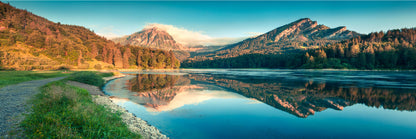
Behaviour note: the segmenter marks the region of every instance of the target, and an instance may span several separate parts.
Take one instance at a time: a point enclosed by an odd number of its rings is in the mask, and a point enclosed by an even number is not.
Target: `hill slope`
[[[85,69],[90,68],[94,68],[98,69],[105,68],[171,68],[179,66],[178,62],[171,52],[127,46],[118,45],[111,41],[106,39],[83,27],[71,25],[65,25],[58,23],[54,23],[46,19],[23,10],[17,9],[9,5],[0,2],[0,67],[7,69],[25,70],[40,69],[55,69],[64,67]]]

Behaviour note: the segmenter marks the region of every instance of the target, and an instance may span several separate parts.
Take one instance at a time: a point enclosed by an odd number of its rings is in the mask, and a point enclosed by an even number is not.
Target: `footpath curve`
[[[46,85],[47,83],[63,79],[64,77],[59,77],[55,78],[51,78],[39,80],[28,81],[13,85],[9,85],[2,88],[0,88],[0,138],[15,138],[7,135],[10,131],[19,133],[18,125],[24,118],[22,114],[26,113],[30,110],[30,106],[26,102],[36,94],[40,93],[39,87]],[[15,135],[18,136],[20,135]]]

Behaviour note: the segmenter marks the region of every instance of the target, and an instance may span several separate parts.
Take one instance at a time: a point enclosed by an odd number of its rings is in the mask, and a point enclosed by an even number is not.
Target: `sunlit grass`
[[[115,75],[116,74],[120,74],[117,72],[99,72],[96,74],[102,77],[110,77]]]
[[[0,71],[0,88],[4,87],[5,86],[19,83],[27,81],[42,79],[49,78],[65,76],[72,74],[80,75],[80,73],[78,72],[50,71]],[[101,77],[109,77],[115,75],[111,72],[90,72],[98,75]]]
[[[70,75],[67,79],[70,80],[75,81],[92,85],[96,86],[101,87],[103,86],[105,82],[102,78],[103,77],[109,77],[115,75],[111,72],[104,73],[100,72],[86,71],[82,71],[80,72],[76,72]]]
[[[102,106],[94,103],[93,102],[87,90],[67,85],[62,81],[56,81],[48,84],[41,88],[41,93],[37,95],[33,102],[33,112],[27,115],[25,119],[21,124],[24,129],[26,135],[30,138],[140,138],[140,135],[134,134],[128,129],[126,124],[123,123],[119,113],[114,113]]]
[[[16,84],[22,82],[33,80],[43,79],[48,78],[58,77],[62,76],[69,75],[69,73],[60,71],[0,71],[0,88],[1,88],[7,85]]]

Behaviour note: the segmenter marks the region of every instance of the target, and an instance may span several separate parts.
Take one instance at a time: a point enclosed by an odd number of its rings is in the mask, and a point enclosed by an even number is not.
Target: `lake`
[[[251,69],[185,69],[183,70],[155,70],[132,72],[124,72],[127,76],[109,82],[104,88],[105,93],[113,97],[113,101],[157,128],[169,137],[175,139],[252,138],[416,138],[416,72],[408,71],[348,71],[326,70],[285,70]]]

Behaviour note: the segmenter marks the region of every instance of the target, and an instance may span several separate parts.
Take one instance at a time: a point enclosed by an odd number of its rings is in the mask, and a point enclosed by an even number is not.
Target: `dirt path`
[[[55,78],[52,78],[39,80],[29,81],[13,85],[6,86],[0,89],[0,138],[17,138],[8,136],[9,131],[17,131],[18,124],[23,118],[22,114],[29,110],[30,106],[25,103],[36,94],[40,92],[38,88],[50,82],[60,80],[66,77],[59,77]]]

